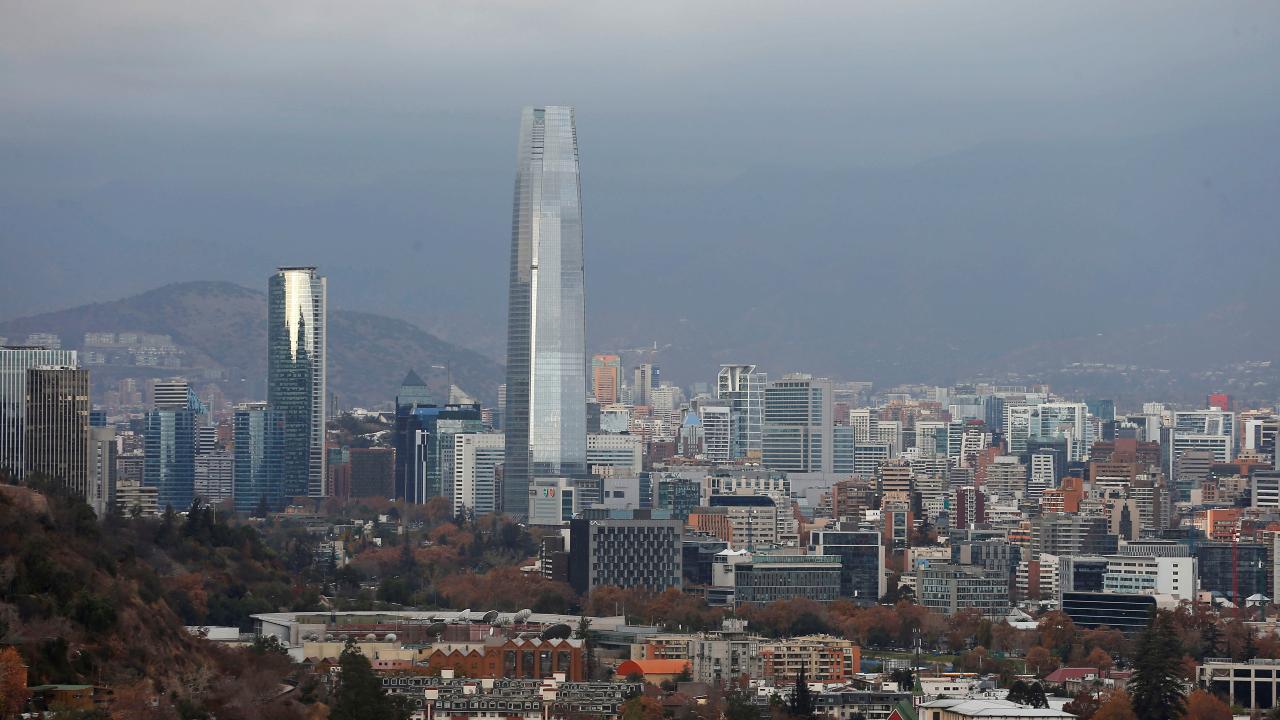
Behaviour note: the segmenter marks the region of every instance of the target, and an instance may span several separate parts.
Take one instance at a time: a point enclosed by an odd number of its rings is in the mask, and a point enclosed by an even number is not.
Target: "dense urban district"
[[[661,346],[587,354],[577,136],[572,108],[547,106],[522,111],[514,201],[506,381],[494,393],[466,386],[481,371],[463,366],[419,367],[390,352],[380,362],[405,379],[381,404],[338,411],[329,388],[328,279],[314,266],[279,267],[267,280],[265,359],[257,400],[231,402],[218,388],[178,374],[164,340],[120,321],[67,341],[51,329],[0,341],[0,717],[362,720],[520,718],[935,720],[1041,718],[1116,720],[1280,718],[1280,472],[1276,465],[1280,398],[1258,383],[1245,395],[1217,392],[1196,403],[1077,396],[1043,384],[878,385],[735,363],[709,363],[705,380],[679,385],[661,376]],[[151,376],[91,380],[95,370],[130,361],[151,369]]]

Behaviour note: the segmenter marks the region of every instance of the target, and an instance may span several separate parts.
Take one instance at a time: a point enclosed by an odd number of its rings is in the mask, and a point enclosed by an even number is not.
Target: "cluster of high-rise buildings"
[[[495,407],[485,407],[453,384],[437,399],[416,372],[408,372],[385,419],[391,430],[360,447],[331,445],[326,429],[326,282],[313,267],[282,267],[269,279],[266,398],[217,417],[180,378],[113,390],[122,396],[146,395],[147,412],[109,425],[90,400],[87,363],[55,343],[0,349],[0,466],[17,475],[40,472],[60,479],[101,511],[113,503],[149,510],[230,501],[238,511],[278,510],[291,498],[380,496],[421,504],[443,498],[458,514],[505,513],[529,524],[557,528],[541,551],[540,571],[586,592],[600,585],[695,588],[714,604],[795,597],[870,600],[908,587],[923,604],[947,613],[970,607],[995,616],[1018,604],[1070,608],[1079,592],[1187,599],[1211,597],[1241,605],[1274,596],[1280,565],[1280,486],[1274,445],[1280,420],[1275,408],[1235,409],[1226,395],[1212,395],[1201,409],[1148,404],[1120,413],[1111,400],[1060,397],[1046,387],[904,386],[886,390],[799,373],[769,374],[753,363],[723,364],[686,388],[663,379],[654,348],[587,355],[582,215],[577,136],[571,107],[526,108],[521,115],[509,270],[507,376]],[[138,337],[96,333],[93,347],[137,346]]]
[[[326,345],[326,282],[313,267],[282,267],[268,282],[267,401],[239,404],[220,423],[184,378],[154,380],[146,385],[147,410],[108,425],[106,414],[92,407],[88,366],[77,351],[44,346],[6,346],[0,349],[0,422],[4,439],[0,449],[0,468],[15,478],[37,473],[55,479],[86,500],[101,516],[111,505],[130,512],[154,513],[168,507],[183,511],[198,498],[209,504],[230,501],[238,511],[280,510],[288,497],[322,497],[330,493],[325,454]],[[135,381],[127,381],[116,393],[142,396]]]

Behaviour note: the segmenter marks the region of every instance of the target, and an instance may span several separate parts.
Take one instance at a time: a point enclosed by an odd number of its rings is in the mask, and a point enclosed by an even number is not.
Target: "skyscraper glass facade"
[[[327,298],[326,278],[319,276],[314,267],[282,267],[269,279],[268,336],[268,406],[283,415],[285,423],[283,467],[285,496],[323,497],[327,494],[324,445],[325,439]]]
[[[283,468],[285,425],[284,415],[261,404],[238,407],[234,415],[234,462],[233,477],[235,509],[239,512],[253,512],[263,503],[272,511],[282,510],[284,505],[284,482]]]
[[[144,485],[157,488],[159,509],[171,507],[176,511],[186,510],[190,506],[194,496],[195,470],[194,463],[196,439],[195,435],[196,413],[189,409],[152,410],[146,414],[144,440],[145,455],[144,474]]]
[[[586,406],[585,303],[579,160],[573,108],[550,106],[542,108],[526,108],[522,111],[513,211],[509,298],[506,411],[504,419],[506,438],[502,501],[504,511],[517,517],[527,517],[531,477],[578,476],[586,470]]]

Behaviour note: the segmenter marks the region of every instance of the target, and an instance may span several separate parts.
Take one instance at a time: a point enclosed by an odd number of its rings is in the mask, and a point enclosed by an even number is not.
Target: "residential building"
[[[946,615],[953,615],[961,610],[974,609],[991,618],[1002,618],[1009,613],[1009,582],[1007,573],[978,566],[931,562],[918,571],[916,596],[922,606]]]
[[[452,435],[454,447],[452,490],[455,514],[469,513],[478,516],[497,512],[497,472],[505,458],[505,435],[498,433],[459,433]]]
[[[758,647],[763,664],[763,678],[776,686],[792,685],[803,671],[807,682],[822,683],[842,683],[852,681],[861,671],[861,649],[853,641],[828,635],[807,635],[763,642]]]
[[[194,458],[194,495],[207,505],[215,505],[234,498],[234,452],[226,450],[214,450],[210,452],[196,454]]]
[[[644,443],[641,437],[624,433],[591,433],[586,436],[586,460],[589,474],[603,476],[619,475],[631,477],[637,477],[643,470]]]

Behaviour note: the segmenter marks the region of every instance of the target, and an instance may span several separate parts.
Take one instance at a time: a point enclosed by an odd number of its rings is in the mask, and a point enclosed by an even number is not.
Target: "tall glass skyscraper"
[[[327,495],[325,441],[327,290],[326,278],[319,276],[315,267],[281,267],[269,280],[268,337],[268,406],[283,417],[285,422],[283,456],[284,497],[323,497]]]
[[[506,443],[503,476],[502,511],[520,518],[528,515],[530,483],[533,477],[572,477],[586,473],[586,407],[585,300],[579,159],[573,108],[552,106],[522,110],[514,197],[509,296],[506,410],[504,420]]]

